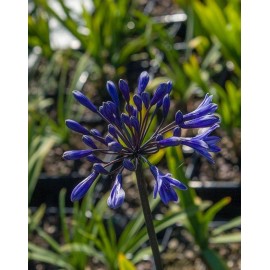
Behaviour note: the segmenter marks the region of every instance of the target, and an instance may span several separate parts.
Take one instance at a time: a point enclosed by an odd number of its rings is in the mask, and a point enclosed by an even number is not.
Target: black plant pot
[[[199,197],[205,200],[216,202],[225,197],[230,197],[231,199],[230,204],[223,208],[217,215],[215,220],[225,221],[238,216],[241,214],[241,188],[240,184],[233,182],[217,182],[213,181],[209,182],[191,181],[189,183],[190,188],[194,188]],[[67,191],[66,203],[66,207],[72,207],[72,203],[70,200],[69,195],[71,194],[72,190],[82,179],[78,174],[74,173],[69,176],[57,177],[48,177],[42,174],[38,181],[30,203],[30,207],[37,207],[44,203],[46,204],[48,208],[52,207],[56,209],[58,208],[59,191],[64,187]],[[109,190],[110,186],[105,185],[110,181],[102,181],[102,178],[97,188],[97,192],[94,193],[97,194],[102,190],[105,191]]]

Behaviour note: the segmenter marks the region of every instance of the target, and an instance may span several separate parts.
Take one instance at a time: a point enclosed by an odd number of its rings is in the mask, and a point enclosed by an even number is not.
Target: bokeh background
[[[97,105],[110,98],[105,87],[107,79],[116,82],[121,78],[128,80],[131,89],[136,89],[138,75],[145,70],[149,72],[151,81],[147,90],[152,92],[160,81],[172,80],[173,84],[171,113],[168,118],[173,119],[176,108],[186,113],[196,108],[206,93],[210,93],[219,107],[217,112],[221,119],[221,128],[216,132],[220,137],[221,152],[215,155],[215,167],[188,148],[170,149],[151,156],[151,162],[160,164],[162,171],[170,170],[175,177],[187,183],[190,188],[186,193],[179,192],[180,202],[166,206],[157,200],[152,200],[153,180],[149,172],[145,170],[157,233],[165,269],[240,269],[240,180],[241,158],[240,146],[241,104],[240,88],[241,80],[241,39],[240,0],[211,0],[199,1],[169,0],[151,1],[127,0],[76,0],[28,1],[28,61],[29,103],[28,108],[29,194],[29,269],[118,269],[122,270],[137,269],[152,269],[151,252],[148,244],[134,174],[125,175],[126,201],[120,209],[113,211],[107,207],[106,202],[113,181],[108,177],[101,178],[81,202],[72,204],[69,198],[73,187],[91,172],[91,164],[86,161],[64,161],[61,156],[65,150],[83,148],[80,136],[69,131],[65,125],[65,119],[71,118],[91,128],[96,128],[105,133],[104,123],[92,113],[79,106],[72,97],[72,89],[81,90]]]

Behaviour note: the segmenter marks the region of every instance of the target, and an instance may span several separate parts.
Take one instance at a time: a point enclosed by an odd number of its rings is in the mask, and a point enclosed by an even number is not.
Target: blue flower
[[[187,188],[185,185],[176,179],[172,178],[172,175],[168,173],[164,174],[158,170],[158,168],[152,165],[151,167],[150,165],[150,169],[156,181],[154,188],[154,192],[153,193],[155,199],[157,195],[158,192],[164,204],[168,204],[171,201],[178,201],[178,197],[176,192],[175,192],[174,188],[177,188],[181,190],[186,190]]]
[[[112,190],[107,202],[110,208],[116,208],[122,205],[125,197],[125,193],[123,189],[123,170],[132,171],[136,170],[138,162],[144,162],[148,164],[153,175],[156,181],[154,189],[154,198],[158,193],[165,205],[171,201],[177,201],[178,199],[175,188],[182,190],[188,189],[185,185],[179,181],[173,178],[171,174],[164,174],[151,164],[147,158],[148,156],[156,153],[162,148],[173,146],[185,145],[189,146],[213,163],[213,159],[209,152],[216,152],[220,151],[219,147],[216,145],[219,140],[217,136],[210,135],[218,126],[220,119],[214,114],[217,109],[217,105],[212,102],[212,97],[207,94],[197,109],[184,115],[180,110],[175,115],[174,121],[167,125],[164,125],[165,121],[170,109],[170,95],[172,88],[172,84],[170,81],[160,84],[155,91],[152,96],[146,90],[150,77],[148,73],[144,71],[139,78],[137,92],[132,94],[126,81],[120,79],[118,86],[125,102],[123,112],[121,112],[119,93],[114,83],[109,80],[106,86],[112,101],[103,102],[99,108],[95,105],[82,93],[74,90],[73,95],[77,101],[103,119],[107,126],[107,134],[102,134],[98,129],[93,129],[89,130],[76,121],[68,119],[66,122],[67,127],[73,131],[82,134],[82,141],[86,145],[87,149],[68,151],[63,154],[63,159],[72,160],[83,158],[93,163],[93,172],[84,180],[75,187],[71,195],[72,201],[81,199],[85,194],[100,174],[108,175],[112,175],[115,179]],[[204,128],[209,126],[209,129],[201,134],[191,138],[187,137],[181,137],[181,129]],[[160,123],[156,128],[153,134],[148,134],[149,128],[154,118],[160,109],[163,118]],[[168,138],[169,132],[174,135]],[[105,154],[109,157],[104,158]]]
[[[220,148],[215,144],[221,139],[219,137],[215,136],[210,136],[208,135],[220,126],[217,124],[215,124],[203,133],[192,138],[186,137],[186,138],[174,136],[168,138],[163,140],[161,140],[157,143],[162,147],[167,147],[172,146],[185,145],[190,147],[206,158],[207,158],[209,162],[213,164],[215,162],[209,152],[220,152]]]
[[[118,208],[123,203],[125,196],[125,192],[122,187],[122,174],[118,174],[116,177],[115,182],[112,189],[109,197],[107,201],[108,206],[114,209]]]

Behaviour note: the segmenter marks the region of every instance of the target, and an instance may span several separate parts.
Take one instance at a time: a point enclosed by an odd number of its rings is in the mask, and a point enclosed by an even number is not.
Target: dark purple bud
[[[95,129],[91,129],[90,131],[90,135],[96,139],[97,141],[101,142],[101,143],[106,145],[106,143],[103,137],[102,136],[102,135],[99,131]]]
[[[145,92],[144,91],[141,95],[141,97],[145,107],[148,108],[150,103],[150,97],[149,93]]]
[[[103,101],[103,106],[105,110],[107,115],[109,115],[113,116],[113,115],[115,112],[115,110],[113,106],[110,105],[115,103],[111,102],[111,103],[104,102]]]
[[[157,103],[156,107],[159,108],[162,106],[163,102],[163,100],[161,98]]]
[[[115,142],[110,142],[108,145],[109,149],[112,151],[116,152],[120,152],[122,150],[123,146],[119,143],[114,141]]]
[[[130,115],[134,114],[133,113],[135,108],[131,105],[130,104],[126,104],[125,108],[126,106],[126,110],[129,114]]]
[[[86,157],[86,159],[92,163],[102,163],[102,160],[101,160],[94,155],[92,154]]]
[[[128,126],[130,126],[131,125],[129,116],[127,114],[123,113],[122,112],[121,117],[122,122],[123,122]]]
[[[178,137],[182,136],[181,135],[181,128],[179,127],[175,127],[177,128],[174,128],[173,132],[173,136]]]
[[[167,92],[169,95],[172,89],[172,83],[173,82],[169,81],[167,83]]]
[[[128,85],[125,80],[120,79],[119,82],[119,88],[123,96],[127,103],[128,101],[129,103],[130,98],[129,89]]]
[[[184,128],[200,128],[209,127],[215,124],[220,123],[220,121],[219,117],[212,115],[208,115],[188,121],[181,124],[181,127]]]
[[[170,106],[170,98],[168,94],[167,93],[163,99],[163,118],[166,118],[168,114]]]
[[[110,135],[106,135],[105,140],[108,145],[109,143],[114,141],[113,137]]]
[[[96,113],[97,111],[97,109],[89,99],[79,91],[74,89],[73,94],[76,100],[84,106],[88,108],[90,110]]]
[[[130,118],[130,119],[132,127],[134,127],[135,131],[138,133],[139,133],[140,127],[139,128],[139,123],[138,119],[133,116]]]
[[[158,141],[163,140],[163,136],[160,134],[159,133],[156,137],[156,141]]]
[[[103,105],[99,107],[99,112],[104,116],[107,118],[105,109]]]
[[[117,108],[113,102],[109,101],[110,102],[103,102],[103,106],[100,107],[100,111],[111,123],[115,123],[119,117],[119,114]]]
[[[132,114],[133,117],[137,118],[138,116],[138,110],[135,108],[134,107]]]
[[[176,112],[175,117],[175,121],[177,125],[181,125],[183,121],[183,115],[181,111],[180,110]]]
[[[95,163],[93,166],[94,171],[101,174],[108,174],[109,172],[99,163]]]
[[[67,127],[74,131],[79,133],[81,134],[88,135],[90,134],[88,130],[84,127],[82,126],[77,122],[73,120],[68,119],[68,120],[65,121]]]
[[[96,136],[102,137],[102,134],[96,129],[91,129],[90,132],[91,135]]]
[[[116,129],[113,125],[109,124],[108,127],[108,131],[113,137],[117,138],[117,133]]]
[[[110,102],[112,101],[109,101],[105,102],[105,104],[108,108],[108,112],[116,114],[118,113],[118,110],[115,104],[116,103]]]
[[[97,149],[97,147],[93,141],[89,136],[85,135],[82,137],[82,141],[88,146],[94,149]]]
[[[158,142],[159,145],[163,147],[167,147],[180,145],[181,143],[181,141],[179,137],[169,137],[171,138],[167,138]]]
[[[123,162],[123,166],[128,170],[130,171],[134,171],[135,169],[135,165],[132,163],[133,162],[128,159],[126,157]]]
[[[87,156],[91,154],[92,152],[92,150],[88,150],[90,149],[86,150],[73,150],[64,152],[63,157],[66,160],[74,160],[82,158]]]
[[[84,196],[91,186],[96,179],[99,173],[93,172],[85,179],[76,186],[73,190],[71,194],[71,200],[72,202],[78,200],[79,200]]]
[[[107,90],[116,106],[118,107],[119,105],[119,99],[118,95],[117,90],[113,82],[111,81],[107,81]]]
[[[138,83],[138,94],[140,95],[144,92],[149,81],[149,74],[145,71],[143,71],[140,75]]]
[[[138,111],[141,111],[142,109],[142,100],[140,96],[136,94],[136,95],[133,96],[133,100],[136,106]]]
[[[150,103],[151,106],[155,105],[158,102],[166,95],[167,89],[167,84],[165,83],[161,83],[156,90]]]

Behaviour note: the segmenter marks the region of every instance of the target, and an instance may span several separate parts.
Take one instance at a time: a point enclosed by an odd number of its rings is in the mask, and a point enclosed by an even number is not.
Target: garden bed
[[[167,229],[164,232],[157,235],[159,243],[166,248],[162,254],[162,259],[164,263],[164,270],[208,270],[208,269],[204,262],[200,257],[199,247],[195,245],[191,236],[182,226],[175,226]],[[219,255],[223,257],[230,270],[240,270],[241,268],[240,255],[241,257],[240,243],[232,243],[230,244],[225,244],[221,245],[213,244],[210,245]],[[51,236],[61,244],[61,233],[59,230],[59,216],[51,213],[46,215],[42,225],[43,229]],[[59,268],[48,264],[31,261],[29,264],[29,270],[56,270]],[[107,270],[107,268],[99,262],[94,257],[89,260],[88,264],[85,268],[85,270]],[[146,256],[144,260],[136,265],[137,270],[152,270],[153,264],[151,260]],[[46,243],[37,235],[31,235],[31,242],[36,244],[41,247],[49,249]],[[212,223],[211,226],[214,227],[218,224]],[[240,230],[236,228],[233,232],[237,232]],[[69,223],[68,219],[66,223]]]

